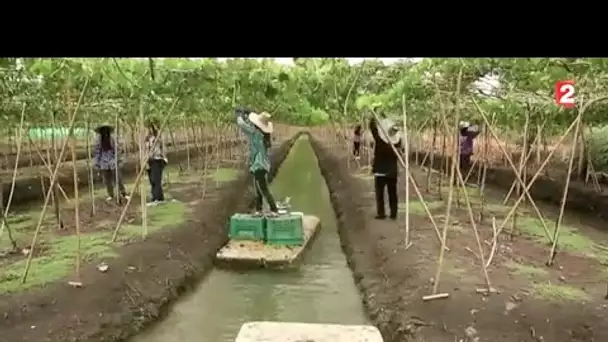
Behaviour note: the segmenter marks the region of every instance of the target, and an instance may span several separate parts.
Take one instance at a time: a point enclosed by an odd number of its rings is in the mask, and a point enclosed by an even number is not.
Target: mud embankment
[[[361,189],[348,172],[346,165],[331,155],[329,151],[315,139],[310,139],[319,162],[319,166],[329,188],[331,201],[338,221],[341,245],[353,274],[355,282],[361,293],[364,305],[370,318],[382,333],[385,342],[401,342],[407,340],[407,335],[400,322],[406,321],[405,313],[380,305],[376,299],[376,295],[385,293],[386,275],[382,272],[383,254],[377,247],[377,242],[366,232],[373,227],[368,227],[365,212],[360,209],[364,204],[362,196],[368,189]]]
[[[48,177],[44,178],[44,186],[39,176],[29,178],[20,178],[16,180],[11,206],[20,206],[31,202],[43,200],[46,193],[44,189],[48,189],[49,183]],[[64,167],[59,169],[57,181],[68,196],[72,195],[74,191],[74,185],[72,171],[71,167]],[[167,153],[167,157],[170,163],[176,163],[185,160],[189,154],[185,144],[178,146]],[[137,174],[139,160],[135,157],[126,159],[121,169],[123,177],[128,178]],[[87,168],[84,165],[78,168],[78,185],[79,189],[87,186],[89,177]],[[11,186],[11,182],[2,184],[2,197],[5,207],[9,197]],[[204,154],[214,153],[217,146],[215,143],[210,143],[205,146],[201,146],[200,149]],[[231,145],[234,146],[240,144],[241,140],[225,141],[219,148],[224,149]],[[194,146],[190,146],[190,155],[192,159],[201,155],[194,148]],[[100,181],[96,179],[95,184],[100,185]]]
[[[566,203],[566,209],[576,211],[583,214],[596,216],[604,220],[608,220],[608,195],[597,192],[593,188],[588,188],[581,184],[571,182],[568,191],[568,195]],[[534,182],[529,190],[530,195],[535,199],[559,206],[562,198],[565,185],[565,180],[556,180],[540,175]],[[486,182],[508,192],[512,184],[516,179],[515,174],[511,168],[488,167],[486,173]],[[439,154],[429,155],[425,161],[424,166],[433,168],[434,170],[449,169],[453,158],[443,156]],[[415,151],[410,154],[410,160],[415,161],[417,156],[419,162],[422,162],[426,153],[422,151]],[[479,168],[475,167],[473,170],[469,179],[478,179]],[[526,184],[530,181],[534,175],[533,174],[526,177]]]
[[[245,210],[253,197],[249,190],[250,176],[244,172],[238,179],[220,188],[217,202],[202,201],[187,222],[171,230],[164,230],[150,236],[144,241],[120,247],[120,257],[111,261],[108,273],[100,273],[92,263],[82,269],[84,287],[79,289],[70,288],[64,281],[22,294],[0,297],[0,329],[3,341],[17,342],[24,341],[39,342],[54,341],[122,341],[134,335],[166,313],[169,306],[185,291],[196,284],[213,266],[213,260],[216,252],[227,240],[226,220],[232,213]],[[275,175],[298,135],[273,150],[271,158],[272,164],[271,178]]]

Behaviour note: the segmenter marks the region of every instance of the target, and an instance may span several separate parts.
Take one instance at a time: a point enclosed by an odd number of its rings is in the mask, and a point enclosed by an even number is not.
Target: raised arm
[[[473,139],[475,139],[480,133],[479,127],[477,126],[473,126],[472,129],[468,130],[467,131],[467,135]]]
[[[377,125],[377,122],[375,118],[371,118],[369,124],[369,128],[373,137],[374,140],[377,141],[380,139]]]
[[[235,115],[237,124],[241,130],[245,133],[249,134],[254,133],[255,129],[249,122],[246,118],[247,115],[252,112],[252,111],[248,109],[238,108],[235,111]]]

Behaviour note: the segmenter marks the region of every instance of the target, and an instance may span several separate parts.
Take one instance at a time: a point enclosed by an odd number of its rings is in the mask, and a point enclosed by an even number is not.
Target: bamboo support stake
[[[466,207],[478,248],[478,252],[474,253],[479,260],[482,271],[482,274],[486,283],[486,289],[477,289],[477,293],[493,293],[497,291],[491,287],[491,283],[487,269],[482,243],[476,223],[468,191],[466,191],[466,177],[465,179],[459,167],[455,167],[457,187],[458,186],[462,188]],[[448,130],[448,124],[446,118],[442,114],[442,120],[444,129]],[[459,118],[458,117],[455,124],[456,130],[456,137],[459,134],[458,129]],[[453,156],[457,158],[457,163],[460,161],[458,149]],[[450,213],[446,211],[446,224],[449,222]],[[435,280],[435,284],[438,284],[436,276]],[[450,184],[454,184],[455,182],[451,180]],[[449,188],[451,193],[453,186]],[[455,163],[454,158],[451,164]],[[448,195],[448,202],[451,195]],[[437,293],[435,289],[433,293]],[[456,146],[454,148],[459,149]]]
[[[61,165],[63,162],[63,158],[59,158],[57,153],[56,130],[57,132],[56,112],[52,110],[51,115],[51,125],[52,129],[51,136],[52,153],[53,159],[51,159],[51,155],[49,153],[49,161],[52,160],[58,165]],[[61,215],[57,193],[57,181],[55,184],[51,186],[52,191],[51,195],[51,199],[58,228],[60,230],[64,230],[65,226],[61,217]],[[64,143],[68,141],[68,139],[64,139]]]
[[[90,116],[87,110],[85,119],[86,141],[86,151],[87,159],[86,163],[88,172],[87,171],[88,177],[88,189],[89,195],[91,199],[91,216],[94,216],[96,214],[95,195],[95,183],[93,167],[91,164],[92,155],[92,151],[90,141],[91,134],[90,133]]]
[[[139,162],[140,166],[140,170],[138,174],[135,179],[134,185],[122,210],[121,214],[114,230],[111,242],[115,242],[118,235],[119,230],[124,219],[129,205],[132,199],[133,194],[135,190],[138,186],[143,174],[145,170],[145,164],[153,151],[154,147],[159,143],[159,139],[155,139],[154,145],[145,155]],[[164,117],[164,119],[158,130],[158,136],[161,135],[173,111],[179,100],[178,97],[173,103],[168,112]]]
[[[403,123],[403,136],[405,137],[404,146],[404,154],[405,170],[406,174],[410,175],[409,160],[409,143],[407,126],[407,122],[406,101],[405,94],[402,97]],[[405,249],[408,249],[412,244],[410,240],[409,209],[409,179],[406,179],[405,186],[405,203],[406,207],[405,216]]]
[[[501,233],[504,228],[518,206],[523,199],[525,195],[529,190],[532,186],[537,178],[539,177],[557,149],[553,149],[548,155],[543,162],[539,167],[534,175],[527,184],[524,188],[524,193],[520,195],[498,228],[493,243],[496,243],[496,240]],[[566,131],[561,137],[557,144],[558,147],[564,140],[568,134],[574,127],[578,118],[578,116]],[[489,261],[486,265],[489,266]],[[548,237],[551,238],[551,236]]]
[[[592,104],[602,101],[608,100],[608,96],[604,96],[588,101],[579,112],[575,119],[566,131],[560,138],[556,145],[555,149],[551,150],[530,181],[524,188],[524,191],[527,195],[529,189],[531,188],[535,181],[540,175],[556,151],[557,147],[561,145],[569,133],[577,124],[578,120],[580,120],[585,110]],[[524,195],[522,194],[517,200],[507,215],[503,220],[500,226],[497,230],[496,239],[502,231],[502,230],[521,201]],[[474,100],[473,101],[477,107],[480,112],[484,113]]]
[[[518,184],[515,180],[511,185],[511,186],[507,194],[503,200],[503,205],[507,204],[509,199],[510,199],[512,193],[515,188],[515,185]],[[526,157],[524,161],[524,165],[528,165],[527,164],[532,155],[533,149],[530,149],[527,153]],[[540,135],[537,134],[533,143],[533,145],[536,145],[538,141],[539,143],[540,141]],[[540,127],[544,126],[546,121],[544,121],[542,125]]]
[[[121,198],[120,187],[119,185],[121,180],[119,175],[120,171],[119,166],[119,162],[120,158],[122,158],[121,154],[120,135],[120,128],[118,115],[118,111],[115,111],[114,114],[115,127],[114,140],[114,149],[115,153],[114,164],[114,187],[113,191],[115,200],[117,205],[120,205],[122,200]]]
[[[483,163],[481,173],[481,177],[479,189],[479,194],[481,207],[479,213],[479,219],[478,217],[479,222],[483,222],[484,218],[485,200],[485,191],[487,175],[488,159],[489,137],[488,138],[487,130],[483,129],[486,125],[482,124],[484,145],[483,148]],[[495,121],[495,113],[492,114],[492,123],[496,122]]]
[[[442,239],[441,234],[434,218],[427,205],[425,200],[416,184],[414,177],[408,172],[407,177],[411,183],[417,196],[434,228],[437,237],[444,249],[449,250],[449,249],[446,245]],[[403,158],[393,145],[390,145],[398,160],[401,166],[405,168],[405,162]],[[388,136],[383,127],[378,124],[378,128],[384,135]],[[374,117],[379,124],[379,116],[372,110],[371,112]]]
[[[53,170],[50,164],[42,154],[41,150],[40,152],[40,147],[35,144],[32,144],[31,138],[28,135],[28,139],[30,143],[30,149],[32,145],[33,146],[43,165],[46,169],[50,176]],[[56,184],[59,191],[68,205],[71,205],[71,201],[60,184]],[[30,162],[30,167],[34,167],[33,166]],[[42,188],[44,194],[44,185]],[[33,162],[31,158],[30,156],[30,161]]]
[[[478,104],[476,100],[471,96],[472,101],[481,115],[489,131],[497,143],[498,146],[514,172],[516,178],[518,182],[523,185],[525,195],[534,209],[543,227],[546,236],[551,240],[551,237],[547,226],[544,217],[536,205],[534,200],[530,194],[525,182],[521,179],[521,175],[519,173],[512,160],[500,142],[500,141],[494,130],[490,124],[485,113]],[[513,207],[509,216],[513,215],[513,213],[518,207],[521,201],[518,200]],[[531,180],[530,185],[533,184]]]
[[[496,224],[496,218],[494,215],[492,218],[492,232],[493,234],[491,247],[490,252],[485,265],[486,269],[488,268],[491,263],[496,250],[498,235],[498,230]]]
[[[76,234],[77,243],[76,245],[75,258],[76,278],[76,282],[70,282],[70,285],[77,287],[82,287],[81,268],[81,245],[80,224],[79,201],[78,172],[76,163],[77,159],[75,151],[75,140],[73,130],[70,130],[70,139],[69,137],[72,162],[73,175],[74,189],[74,215]]]
[[[574,164],[577,146],[576,142],[578,138],[581,124],[581,115],[578,119],[575,128],[573,140],[576,143],[572,143],[571,152],[566,179],[564,186],[563,194],[560,205],[560,211],[558,217],[556,221],[554,230],[553,235],[553,240],[552,245],[547,263],[547,266],[551,266],[554,262],[559,235],[560,228],[562,223],[566,205],[571,175]]]
[[[41,211],[31,243],[30,249],[21,281],[22,284],[26,282],[34,253],[34,249],[36,245],[37,240],[49,202],[54,184],[56,183],[56,177],[60,167],[61,163],[54,164],[54,170],[50,177],[50,184],[49,188],[46,192],[44,203]],[[71,116],[68,132],[72,133],[77,114],[83,99],[84,95],[89,83],[89,79],[87,78],[82,90],[77,104]],[[63,157],[68,140],[67,139],[63,142],[59,157],[60,161]]]
[[[452,205],[454,186],[454,181],[456,170],[459,164],[459,151],[458,147],[452,144],[455,150],[452,157],[452,161],[449,179],[450,188],[449,188],[445,219],[441,240],[442,242],[442,248],[440,248],[436,271],[433,286],[432,295],[437,295],[445,253],[445,244],[447,237],[447,232],[450,222],[450,218]],[[454,139],[457,140],[459,133],[459,129],[458,129],[460,117],[460,91],[463,69],[462,65],[459,69],[458,77],[456,81],[455,113],[454,118]]]
[[[25,115],[26,104],[24,103],[22,107],[22,111],[21,113],[19,131],[17,139],[17,149],[14,167],[12,176],[11,187],[9,192],[9,196],[7,200],[7,204],[2,215],[2,222],[0,228],[0,237],[2,236],[5,226],[7,227],[7,233],[12,245],[13,249],[17,249],[16,241],[14,240],[12,232],[10,227],[6,224],[9,210],[11,205],[15,187],[19,165],[19,160],[21,153],[22,147],[24,119]]]
[[[523,186],[525,186],[526,178],[524,173],[526,160],[525,159],[527,152],[528,139],[529,119],[529,111],[527,110],[525,114],[525,121],[523,139],[523,147],[520,156],[518,172],[522,177],[523,182]],[[512,223],[510,234],[510,238],[513,239],[516,232],[516,225],[518,214],[517,216],[517,211],[513,214]],[[521,184],[518,182],[513,182],[516,183],[515,191],[518,198],[521,193]],[[521,204],[525,205],[525,197]]]
[[[141,217],[142,223],[142,239],[145,239],[148,233],[147,216],[146,193],[147,193],[146,189],[145,182],[140,182],[139,190],[140,190]],[[145,123],[143,102],[140,98],[139,113],[139,119],[140,123],[139,128],[139,155],[140,160],[143,160],[145,156],[145,142],[146,136],[144,127]]]
[[[433,172],[432,172],[435,161],[436,144],[437,128],[437,121],[435,117],[433,120],[432,130],[433,132],[431,152],[430,154],[431,160],[427,172],[428,170],[427,177],[427,183],[426,188],[428,194],[431,190],[431,184],[432,176]],[[426,161],[426,155],[425,157],[421,163],[422,166],[424,166]]]
[[[479,258],[481,269],[482,267],[482,272],[486,285],[487,291],[491,292],[491,284],[487,269],[486,264],[483,247],[481,241],[480,235],[479,234],[469,196],[466,190],[466,183],[459,168],[456,168],[459,184],[462,187],[466,206],[469,217],[471,222],[471,226],[473,230],[475,237],[478,249],[477,257]]]

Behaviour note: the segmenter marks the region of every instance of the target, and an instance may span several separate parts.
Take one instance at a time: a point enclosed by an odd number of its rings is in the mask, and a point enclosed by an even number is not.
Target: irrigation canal
[[[194,291],[175,304],[166,319],[132,339],[132,342],[233,342],[242,324],[248,321],[291,321],[311,323],[368,324],[365,313],[345,257],[341,250],[335,214],[331,206],[328,189],[318,166],[316,157],[307,137],[302,137],[295,144],[279,170],[272,184],[273,194],[278,200],[290,195],[293,210],[315,215],[321,219],[321,229],[301,260],[290,268],[281,270],[262,270],[236,271],[214,269]]]

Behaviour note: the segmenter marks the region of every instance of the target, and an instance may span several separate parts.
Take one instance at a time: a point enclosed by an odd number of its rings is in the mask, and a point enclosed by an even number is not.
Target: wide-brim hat
[[[385,142],[393,145],[398,143],[401,137],[399,127],[395,121],[390,119],[383,119],[380,121],[380,125],[382,128],[379,133],[380,138]],[[390,129],[394,127],[396,129]]]
[[[273,131],[273,125],[271,121],[270,123],[271,116],[268,112],[263,112],[259,114],[253,112],[248,115],[249,122],[250,121],[251,122],[263,132],[266,133],[271,134]]]
[[[109,124],[105,124],[105,123],[96,127],[94,131],[99,134],[101,134],[101,132],[106,131],[110,133],[111,133],[114,131],[114,127]]]

